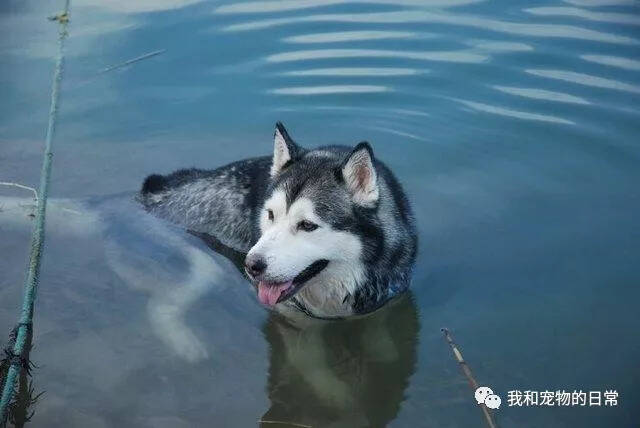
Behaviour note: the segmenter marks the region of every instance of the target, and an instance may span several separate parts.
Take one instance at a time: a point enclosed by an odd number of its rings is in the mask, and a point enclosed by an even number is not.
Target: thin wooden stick
[[[0,185],[15,187],[23,189],[32,191],[34,194],[34,198],[37,203],[38,200],[38,195],[36,189],[33,188],[28,186],[23,185],[18,183],[10,182],[0,182]]]
[[[441,330],[452,350],[456,360],[460,365],[474,393],[479,386],[472,373],[470,368],[464,359],[447,328],[442,328]],[[483,403],[479,403],[480,406],[487,423],[490,428],[498,428],[493,418],[490,409]]]

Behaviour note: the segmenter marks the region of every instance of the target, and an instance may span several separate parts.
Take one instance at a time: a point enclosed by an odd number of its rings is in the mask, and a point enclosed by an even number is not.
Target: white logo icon
[[[500,407],[501,403],[501,398],[497,395],[493,394],[486,396],[484,403],[488,408],[493,409],[497,409]]]
[[[480,387],[476,389],[475,394],[475,398],[478,404],[481,404],[485,402],[486,397],[493,394],[493,390],[491,388],[487,387]]]
[[[501,404],[501,399],[498,395],[494,394],[492,389],[488,387],[478,387],[475,392],[475,399],[479,405],[484,403],[488,408],[493,409],[498,409]]]

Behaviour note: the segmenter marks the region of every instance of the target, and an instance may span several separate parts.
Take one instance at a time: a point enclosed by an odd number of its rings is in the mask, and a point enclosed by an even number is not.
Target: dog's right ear
[[[284,126],[281,122],[277,122],[274,137],[274,149],[272,165],[270,171],[271,177],[275,177],[295,159],[301,150],[300,149],[291,138]]]

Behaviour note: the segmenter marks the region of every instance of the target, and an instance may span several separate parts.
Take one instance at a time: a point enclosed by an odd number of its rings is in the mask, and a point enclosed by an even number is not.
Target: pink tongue
[[[283,292],[291,286],[292,280],[284,283],[276,284],[267,283],[261,280],[258,284],[258,298],[262,304],[270,306],[274,306]]]

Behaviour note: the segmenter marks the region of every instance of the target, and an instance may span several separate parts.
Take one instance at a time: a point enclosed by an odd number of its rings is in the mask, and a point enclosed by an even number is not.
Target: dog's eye
[[[318,225],[309,221],[305,220],[301,221],[297,224],[297,229],[302,231],[309,232],[313,231],[319,227]]]
[[[274,219],[274,214],[272,210],[270,209],[267,210],[268,215],[268,219],[271,221],[275,220]]]

